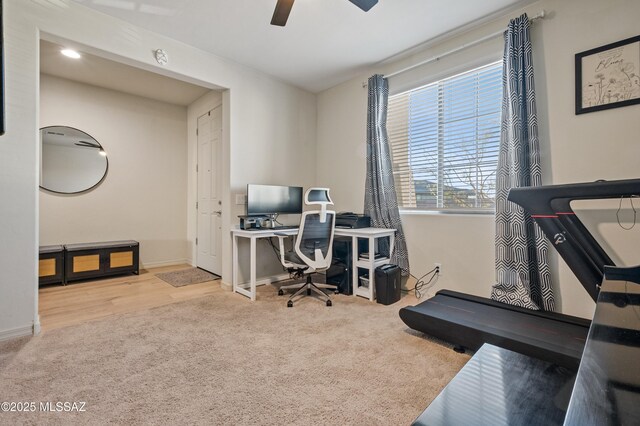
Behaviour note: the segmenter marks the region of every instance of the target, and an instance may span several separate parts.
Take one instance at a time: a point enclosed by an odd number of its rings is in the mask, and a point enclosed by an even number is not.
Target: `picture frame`
[[[4,29],[3,22],[4,18],[3,9],[3,2],[4,1],[0,0],[0,136],[5,134],[5,87],[4,80],[5,82],[4,61]]]
[[[575,115],[638,104],[640,104],[640,35],[575,54]]]

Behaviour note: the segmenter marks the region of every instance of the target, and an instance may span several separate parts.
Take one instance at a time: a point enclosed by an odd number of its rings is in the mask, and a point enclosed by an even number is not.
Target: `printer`
[[[371,226],[371,221],[370,217],[363,214],[357,214],[350,212],[342,212],[336,214],[335,227],[340,228],[349,228],[353,229],[358,228],[366,228]]]

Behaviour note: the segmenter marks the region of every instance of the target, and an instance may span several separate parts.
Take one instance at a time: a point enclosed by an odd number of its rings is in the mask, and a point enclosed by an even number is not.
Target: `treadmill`
[[[578,368],[591,322],[585,319],[553,312],[532,310],[498,302],[493,300],[448,290],[440,290],[434,297],[414,306],[402,308],[398,314],[407,326],[453,344],[456,351],[475,350],[488,343],[572,369]],[[536,222],[594,301],[597,299],[604,276],[605,266],[615,266],[614,263],[574,213],[570,204],[573,200],[590,200],[640,196],[640,179],[518,188],[511,189],[507,199],[521,206]]]

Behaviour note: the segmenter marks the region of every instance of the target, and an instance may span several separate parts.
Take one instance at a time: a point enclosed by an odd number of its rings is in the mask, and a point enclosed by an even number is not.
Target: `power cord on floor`
[[[435,285],[434,279],[439,276],[440,267],[436,265],[436,267],[429,271],[419,278],[417,278],[411,274],[409,275],[415,279],[416,279],[416,283],[414,287],[410,289],[404,290],[401,291],[408,293],[414,291],[417,299],[420,299],[429,289]],[[425,283],[424,278],[430,275],[429,279]]]

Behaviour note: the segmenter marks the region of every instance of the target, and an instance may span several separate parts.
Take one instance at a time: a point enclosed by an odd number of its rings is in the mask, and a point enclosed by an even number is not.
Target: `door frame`
[[[230,221],[235,207],[231,202],[231,189],[230,185],[231,177],[230,152],[230,128],[231,124],[230,109],[232,98],[232,91],[228,89],[213,91],[197,100],[188,107],[187,114],[188,150],[187,215],[187,250],[185,262],[196,267],[197,251],[195,240],[197,233],[197,212],[195,205],[197,198],[197,176],[196,172],[197,154],[197,118],[218,106],[222,105],[222,147],[221,168],[222,178],[221,182],[222,188],[221,197],[223,202],[222,209],[222,231],[221,235],[222,245],[222,271],[220,285],[224,290],[231,290],[231,239],[230,230],[233,225]]]

